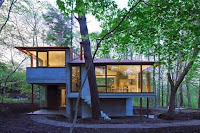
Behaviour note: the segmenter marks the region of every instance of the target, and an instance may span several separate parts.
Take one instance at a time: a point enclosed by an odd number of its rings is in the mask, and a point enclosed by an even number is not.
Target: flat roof
[[[115,59],[101,58],[103,59],[99,58],[95,58],[93,62],[95,64],[114,64],[119,65],[123,64],[142,65],[152,65],[156,62],[152,61],[143,61],[127,60],[121,60],[119,61]],[[72,60],[68,63],[71,64],[84,64],[85,62],[84,58],[83,60],[80,60],[79,58],[77,59]]]
[[[61,50],[66,49],[71,49],[68,47],[58,47],[52,46],[54,47],[14,47],[17,48],[19,50],[31,50],[29,51],[33,50],[31,51],[37,50],[41,50],[39,49],[43,50],[52,49],[50,50],[54,49],[58,50],[59,49],[63,49]]]
[[[32,54],[28,51],[33,51],[42,50],[40,51],[45,50],[62,50],[71,49],[68,47],[54,47],[56,46],[51,47],[47,46],[49,47],[15,47],[15,48],[24,53],[28,55],[30,55]]]

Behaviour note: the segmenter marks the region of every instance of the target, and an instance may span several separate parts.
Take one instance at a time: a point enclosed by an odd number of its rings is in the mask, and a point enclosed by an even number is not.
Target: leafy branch
[[[8,13],[7,18],[3,25],[2,25],[0,29],[0,33],[1,33],[3,29],[6,25],[10,18],[10,14],[13,6],[17,1],[18,0],[14,0],[10,3],[12,4],[10,5]]]

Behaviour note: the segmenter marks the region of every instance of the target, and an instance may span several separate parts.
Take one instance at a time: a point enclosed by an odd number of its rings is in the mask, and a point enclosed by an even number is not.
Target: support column
[[[151,92],[150,91],[150,75],[148,67],[147,70],[147,76],[146,74],[147,78],[147,93]],[[149,98],[147,96],[147,102],[146,100],[147,108],[147,118],[149,118]]]
[[[32,83],[31,85],[32,85],[32,114],[34,111],[34,88],[33,87],[34,87]]]
[[[149,98],[147,98],[147,118],[149,118]]]
[[[131,98],[127,98],[126,101],[126,116],[133,116],[133,99]]]
[[[140,118],[142,121],[142,113],[143,115],[142,108],[142,98],[140,98]]]
[[[33,67],[33,55],[31,53],[31,67]]]
[[[140,83],[141,93],[143,92],[142,88],[143,90],[142,82],[143,84],[142,71],[142,65],[140,65]],[[143,112],[142,111],[142,97],[140,97],[140,119],[142,119]]]
[[[71,107],[72,109],[71,105],[72,107],[71,102],[69,98],[66,98],[66,117],[71,118],[72,116],[72,112]]]

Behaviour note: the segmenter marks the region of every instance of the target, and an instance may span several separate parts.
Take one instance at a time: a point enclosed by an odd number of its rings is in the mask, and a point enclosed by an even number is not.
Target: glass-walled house
[[[96,81],[97,83],[99,93],[152,93],[153,91],[153,64],[151,65],[145,65],[147,64],[141,65],[131,65],[131,63],[127,64],[121,63],[120,65],[116,65],[116,62],[112,62],[115,63],[112,65],[108,64],[101,65],[96,63],[98,61],[94,62],[95,66]],[[72,92],[78,92],[80,85],[81,77],[81,73],[80,69],[81,69],[80,61],[75,61],[70,63],[76,64],[76,67],[72,65],[71,70],[72,77],[71,81],[72,85]],[[138,64],[140,63],[139,61]]]
[[[84,81],[84,79],[86,72],[85,62],[80,55],[74,52],[68,47],[15,47],[20,51],[30,56],[30,67],[26,68],[26,82],[32,85],[32,93],[34,84],[40,85],[41,87],[40,93],[41,97],[40,102],[40,107],[46,109],[52,110],[56,110],[65,109],[65,116],[71,117],[74,112],[75,105],[81,85]],[[110,119],[110,117],[129,116],[133,116],[133,98],[138,97],[143,98],[152,98],[156,96],[153,89],[153,68],[154,62],[150,61],[144,61],[124,60],[118,61],[114,59],[94,59],[95,73],[96,77],[97,87],[99,94],[101,109],[101,114],[104,119]],[[90,91],[88,79],[86,79],[85,83],[81,91],[81,97],[79,115],[80,117],[85,118],[91,117],[91,104]]]

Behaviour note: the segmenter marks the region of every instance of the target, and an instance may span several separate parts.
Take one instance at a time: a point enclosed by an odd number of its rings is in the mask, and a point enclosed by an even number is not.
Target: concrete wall
[[[82,98],[84,99],[88,97],[90,97],[90,92],[88,78],[87,78],[84,85],[82,89]],[[86,73],[86,69],[84,65],[81,65],[81,85],[84,81],[84,80]]]
[[[81,117],[84,118],[91,118],[92,116],[92,114],[91,107],[86,103],[82,100],[82,106],[81,104],[82,108],[81,112],[82,110],[81,114]]]
[[[126,116],[133,116],[133,98],[127,98],[126,101]]]
[[[27,68],[26,79],[27,83],[44,83],[42,84],[49,83],[66,83],[66,68]]]
[[[65,79],[66,86],[66,116],[70,118],[72,117],[72,110],[73,104],[72,99],[68,98],[67,97],[70,93],[71,88],[70,87],[70,74],[71,76],[70,71],[70,67],[68,63],[70,60],[70,51],[68,48],[66,51],[66,69],[65,67],[66,73],[65,71],[66,77],[65,76],[66,81]]]
[[[47,108],[47,87],[45,86],[41,86],[42,88],[40,90],[40,107],[43,108]]]
[[[114,99],[110,98],[112,99],[100,99],[101,110],[105,113],[110,117],[113,117],[126,116],[126,99],[116,99],[112,98]]]

